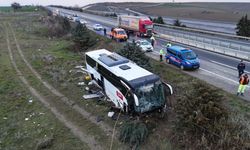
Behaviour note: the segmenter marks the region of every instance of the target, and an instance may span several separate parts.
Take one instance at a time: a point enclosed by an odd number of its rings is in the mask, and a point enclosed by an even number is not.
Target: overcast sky
[[[19,3],[22,5],[32,5],[30,4],[38,5],[36,4],[43,5],[50,5],[52,4],[57,5],[74,6],[76,5],[83,6],[93,3],[102,2],[130,2],[128,1],[137,2],[172,2],[172,0],[0,0],[0,6],[8,6],[14,1]],[[175,2],[250,2],[250,0],[175,0]]]

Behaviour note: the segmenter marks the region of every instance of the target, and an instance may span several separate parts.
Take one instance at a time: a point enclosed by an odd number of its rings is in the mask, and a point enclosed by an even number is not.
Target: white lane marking
[[[211,60],[211,62],[222,66],[227,67],[234,70],[238,70],[236,69],[238,68],[230,66],[216,61]],[[250,72],[246,71],[244,72],[246,73],[250,73]]]
[[[202,68],[199,69],[209,73],[217,76],[224,79],[232,82],[236,84],[236,85],[240,84],[238,82],[231,79],[223,76],[215,73]],[[248,89],[250,86],[248,85],[247,86]]]
[[[217,76],[224,79],[232,82],[236,84],[238,84],[238,82],[229,78],[223,76],[215,73],[202,68],[199,69],[203,71],[204,71]]]

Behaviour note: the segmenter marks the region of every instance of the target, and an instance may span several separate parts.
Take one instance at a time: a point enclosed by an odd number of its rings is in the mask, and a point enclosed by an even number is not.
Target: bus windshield
[[[163,86],[160,80],[156,82],[138,87],[140,88],[135,89],[135,93],[138,98],[139,104],[139,106],[135,108],[136,113],[137,112],[141,112],[141,113],[153,110],[156,108],[158,108],[164,105],[165,101],[165,98]]]

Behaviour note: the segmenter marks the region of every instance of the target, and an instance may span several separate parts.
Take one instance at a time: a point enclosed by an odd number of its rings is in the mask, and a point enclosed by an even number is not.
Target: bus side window
[[[96,65],[97,64],[95,60],[94,60],[87,55],[86,56],[86,60],[87,64],[94,68]]]

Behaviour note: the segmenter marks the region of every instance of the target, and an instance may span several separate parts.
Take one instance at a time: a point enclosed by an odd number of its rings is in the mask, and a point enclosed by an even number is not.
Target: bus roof
[[[102,50],[98,50],[87,52],[86,54],[113,73],[117,76],[122,78],[126,80],[130,83],[134,85],[136,85],[142,82],[143,79],[148,81],[159,80],[159,77],[156,75],[139,66],[131,61],[128,60],[128,59],[121,56],[116,53],[113,53],[105,49],[100,49]],[[138,82],[137,80],[138,78]]]

